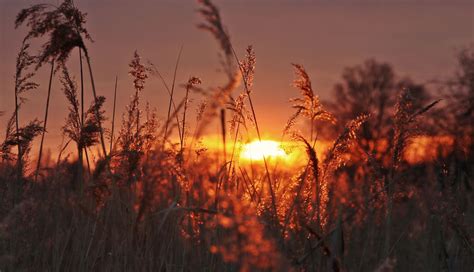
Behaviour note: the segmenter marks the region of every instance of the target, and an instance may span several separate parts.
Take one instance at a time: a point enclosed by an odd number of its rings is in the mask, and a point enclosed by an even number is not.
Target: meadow
[[[139,52],[131,50],[129,69],[130,87],[134,90],[125,109],[115,108],[117,97],[103,97],[95,85],[92,58],[87,46],[92,40],[86,26],[86,15],[76,8],[72,0],[66,0],[58,5],[36,4],[19,11],[15,27],[26,27],[27,31],[17,57],[14,90],[1,90],[15,93],[14,112],[1,112],[6,122],[1,127],[5,136],[0,142],[0,271],[472,271],[474,267],[473,233],[474,229],[473,197],[474,145],[474,48],[468,46],[456,55],[458,68],[448,79],[426,86],[396,75],[391,65],[372,59],[344,70],[342,83],[336,85],[331,99],[323,102],[303,64],[288,64],[288,73],[294,73],[294,98],[287,105],[294,111],[280,135],[273,140],[265,139],[255,109],[260,106],[252,101],[258,56],[251,45],[243,53],[235,50],[219,9],[209,0],[200,0],[197,4],[201,22],[197,28],[217,41],[224,84],[217,86],[193,76],[186,82],[176,82],[178,58],[173,80],[168,82],[154,64],[143,60]],[[54,79],[61,82],[61,92],[68,100],[68,111],[61,130],[64,138],[61,148],[53,157],[44,149],[44,140],[48,138],[51,84]],[[39,70],[49,71],[49,83],[45,106],[36,120],[24,120],[21,113],[38,86],[34,77]],[[142,94],[150,80],[159,80],[167,95],[167,118],[159,118],[153,104],[143,99]],[[81,66],[76,76],[68,68],[69,60],[78,56]],[[206,128],[219,125],[220,134],[206,141]],[[113,103],[113,112],[105,112],[103,103]],[[91,105],[84,105],[84,96],[94,97]],[[41,43],[39,54],[32,48],[31,43]],[[203,103],[190,103],[191,99],[201,98]]]

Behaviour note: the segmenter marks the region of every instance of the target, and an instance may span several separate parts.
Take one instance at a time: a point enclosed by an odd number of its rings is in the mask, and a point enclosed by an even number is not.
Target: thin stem
[[[90,163],[88,153],[87,148],[84,148],[84,149],[86,160],[87,165],[88,169],[89,178],[90,178],[91,172]]]
[[[54,61],[51,61],[51,66],[49,82],[48,87],[48,92],[47,96],[45,114],[43,128],[38,157],[37,166],[35,174],[35,181],[37,181],[37,179],[39,172],[41,164],[42,155],[44,140],[46,131],[48,116],[49,107],[51,90],[52,84],[52,80],[54,72]]]
[[[246,91],[250,105],[252,113],[253,119],[255,122],[256,131],[260,142],[262,141],[260,132],[257,120],[255,111],[248,86],[247,79],[242,68],[239,64],[239,59],[232,45],[231,46],[232,52],[236,60],[240,70],[242,78],[244,82],[244,87]],[[276,199],[273,189],[273,185],[272,184],[267,162],[265,156],[263,156],[264,166],[265,166],[266,174],[268,180],[271,197],[272,205],[275,218],[276,220],[277,218]]]
[[[264,165],[265,166],[266,174],[268,180],[272,203],[273,208],[275,217],[276,220],[277,218],[276,199],[275,194],[273,190],[273,186],[271,180],[270,174],[268,168],[268,164],[266,159],[264,155],[263,157]],[[259,129],[257,120],[251,97],[249,93],[248,97],[251,108],[252,113],[255,124],[258,137],[260,142],[262,141],[261,136]]]
[[[233,163],[235,152],[237,141],[239,131],[240,127],[240,115],[236,118],[238,118],[237,122],[237,126],[236,126],[234,139],[233,144],[230,161],[229,162],[229,170],[228,175],[229,177],[231,172],[234,165],[231,163]]]
[[[93,74],[89,55],[88,56],[88,51],[84,47],[84,51],[88,66],[91,82],[94,97],[94,101],[97,102],[98,100],[95,86]],[[107,157],[107,153],[105,145],[105,141],[104,139],[102,126],[100,118],[100,115],[98,110],[97,107],[94,107],[97,120],[99,127],[99,129],[101,144],[104,157]]]
[[[82,51],[80,47],[79,48],[79,53],[80,71],[81,89],[81,127],[85,126],[84,125],[84,91],[83,76],[83,72],[82,55]]]
[[[19,78],[18,71],[17,72],[15,79],[15,115],[16,133],[18,153],[17,164],[17,177],[19,180],[22,176],[22,153],[19,136],[19,114],[18,93],[18,76]]]
[[[110,143],[109,154],[112,152],[114,136],[114,129],[115,119],[116,105],[117,87],[118,80],[118,76],[116,76],[114,92],[114,93],[113,112],[111,128],[111,134]]]
[[[135,94],[136,100],[136,132],[136,136],[139,137],[140,133],[140,116],[139,99],[139,93],[137,89]]]
[[[186,115],[188,103],[189,90],[190,86],[186,86],[186,92],[185,96],[184,109],[182,122],[181,137],[180,136],[181,142],[181,152],[183,151],[184,147],[185,128],[186,120]]]
[[[388,176],[387,180],[387,204],[385,231],[384,249],[384,253],[386,257],[389,257],[390,253],[391,243],[392,221],[393,199],[393,180],[394,172],[393,165]]]
[[[223,145],[224,165],[226,162],[227,157],[226,146],[226,125],[225,114],[225,110],[223,107],[220,112],[221,122],[221,130]]]
[[[82,54],[82,50],[79,46],[79,53],[80,73],[81,94],[81,117],[80,121],[81,125],[81,134],[82,134],[84,127],[84,80],[83,73]],[[80,187],[81,185],[82,187],[83,179],[83,153],[85,149],[80,145],[78,145],[78,164],[79,180],[81,183]]]
[[[168,107],[167,120],[169,120],[171,112],[171,108],[174,94],[174,90],[177,72],[181,55],[183,47],[181,46],[176,62],[174,72],[172,85],[170,93],[170,98]],[[176,118],[178,123],[178,134],[180,138],[180,142],[182,142],[181,135],[181,130],[179,124],[179,119],[177,115],[176,114]],[[169,122],[167,122],[165,126],[165,134],[163,135],[167,135]]]
[[[158,77],[159,77],[162,82],[162,83],[167,91],[169,96],[170,96],[170,100],[172,104],[173,108],[173,109],[176,113],[177,109],[174,99],[171,96],[171,92],[169,87],[161,74],[157,68],[153,66],[154,67],[154,71]],[[180,125],[178,121],[177,123],[178,131],[180,131]],[[169,125],[168,123],[169,123],[168,121],[170,117],[168,117],[168,119],[166,123]],[[167,129],[167,125],[165,125],[166,130]],[[165,134],[166,136],[167,134],[167,130]],[[164,141],[163,142],[164,144]]]
[[[221,129],[222,138],[223,144],[223,155],[224,161],[223,168],[224,166],[227,173],[226,158],[226,136],[225,117],[225,109],[221,109],[220,113]],[[219,210],[218,201],[219,191],[222,183],[222,179],[224,179],[231,175],[229,171],[227,177],[225,176],[219,179],[216,184],[216,210]]]

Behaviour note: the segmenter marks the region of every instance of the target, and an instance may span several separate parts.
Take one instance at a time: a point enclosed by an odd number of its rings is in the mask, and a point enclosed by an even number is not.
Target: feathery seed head
[[[145,81],[148,77],[148,69],[141,63],[141,59],[137,51],[134,51],[134,56],[132,60],[129,65],[130,69],[129,73],[134,79],[133,81],[134,87],[137,91],[141,91],[144,89]]]

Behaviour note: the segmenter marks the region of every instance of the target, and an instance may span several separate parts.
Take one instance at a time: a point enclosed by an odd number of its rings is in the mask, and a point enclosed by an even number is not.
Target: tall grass
[[[255,129],[258,141],[262,141],[261,128],[256,115],[258,104],[253,102],[256,56],[251,45],[241,61],[233,47],[217,6],[207,0],[201,0],[199,5],[204,21],[199,27],[209,32],[218,42],[226,84],[216,87],[202,87],[200,78],[191,77],[181,85],[177,80],[181,51],[175,65],[171,88],[154,65],[144,63],[136,50],[129,64],[130,87],[122,86],[121,93],[130,91],[131,95],[115,137],[117,76],[115,82],[109,152],[105,148],[102,123],[107,119],[103,108],[105,97],[97,96],[88,51],[83,43],[89,36],[84,26],[86,17],[69,0],[58,6],[36,5],[22,11],[17,18],[17,26],[26,22],[30,29],[18,57],[15,81],[15,110],[7,124],[5,139],[1,144],[0,191],[4,198],[0,199],[0,270],[79,271],[335,271],[463,271],[472,268],[472,216],[469,212],[472,201],[469,177],[472,166],[469,153],[464,157],[440,153],[433,159],[410,164],[404,155],[418,135],[423,135],[422,122],[441,108],[438,100],[424,106],[410,90],[403,90],[384,100],[393,120],[393,126],[383,127],[387,144],[383,152],[390,155],[389,161],[382,161],[367,141],[367,128],[384,126],[379,113],[357,114],[346,122],[346,116],[337,111],[330,111],[319,97],[309,74],[301,64],[293,64],[295,79],[292,84],[300,94],[289,105],[294,111],[283,130],[282,140],[287,136],[291,144],[304,151],[297,159],[302,163],[288,168],[268,166],[275,161],[263,157],[261,163],[246,164],[239,160],[239,148]],[[62,89],[69,106],[62,130],[66,143],[61,148],[56,165],[42,168],[40,180],[27,175],[28,154],[33,139],[44,131],[48,117],[48,102],[44,123],[34,120],[21,127],[19,115],[25,92],[37,87],[26,68],[52,62],[50,78],[59,70]],[[88,109],[84,107],[84,77],[80,68],[80,87],[67,67],[67,59],[72,49],[77,47],[87,62],[94,99]],[[155,75],[169,94],[162,121],[151,104],[144,100],[143,92],[153,91],[150,75]],[[199,142],[206,129],[214,121],[220,122],[223,151],[206,150]],[[85,177],[82,154],[95,147],[100,148],[89,176]],[[37,57],[29,56],[27,40],[50,35]],[[332,139],[320,140],[328,127],[340,128]],[[184,86],[184,99],[177,101],[176,86]],[[196,126],[191,130],[191,110],[196,107]],[[68,143],[75,143],[77,154],[67,154]],[[203,102],[196,106],[190,100],[202,95]],[[170,137],[177,127],[178,138]],[[240,86],[241,94],[233,94]],[[228,156],[227,145],[233,152]]]
[[[50,100],[51,94],[51,89],[54,70],[54,62],[51,62],[51,68],[49,81],[48,85],[48,89],[46,103],[44,119],[43,124],[43,132],[41,136],[41,140],[39,150],[39,152],[37,164],[35,175],[35,181],[36,181],[40,170],[42,157],[44,140],[46,132],[49,109]]]
[[[33,137],[37,134],[36,130],[40,130],[39,125],[31,123],[23,128],[20,127],[20,120],[19,113],[21,105],[27,100],[23,95],[27,92],[37,89],[39,85],[31,80],[35,73],[27,71],[31,66],[36,63],[36,57],[30,55],[28,51],[30,46],[27,39],[25,38],[22,43],[21,48],[16,60],[15,83],[14,95],[15,101],[14,113],[15,127],[15,136],[16,138],[14,143],[10,141],[11,142],[5,146],[17,145],[17,158],[16,162],[17,168],[17,183],[22,183],[25,165],[24,158],[28,154],[29,145],[31,141],[30,136]],[[5,142],[9,141],[9,135],[12,135],[7,127],[7,136]],[[22,185],[20,184],[16,184],[18,193],[20,193]],[[31,131],[32,135],[29,135]]]
[[[118,77],[117,75],[115,80],[114,95],[113,106],[112,115],[111,132],[110,137],[110,141],[109,154],[112,153],[113,147],[114,138],[115,126],[115,119],[116,107],[117,89]]]

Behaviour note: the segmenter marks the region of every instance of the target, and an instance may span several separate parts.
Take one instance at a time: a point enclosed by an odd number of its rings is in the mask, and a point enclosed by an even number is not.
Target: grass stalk
[[[184,103],[184,108],[182,121],[181,136],[180,135],[181,143],[180,141],[181,155],[182,153],[184,148],[185,142],[185,136],[186,118],[186,114],[188,107],[188,102],[189,96],[190,86],[188,83],[186,86],[186,91]]]
[[[51,67],[49,80],[47,97],[46,104],[45,114],[43,126],[43,130],[40,144],[37,165],[35,173],[35,181],[37,181],[37,179],[41,165],[41,163],[43,148],[44,141],[47,125],[48,116],[50,99],[52,83],[52,80],[54,72],[54,61],[51,61]]]
[[[79,55],[80,73],[80,77],[81,99],[81,114],[80,118],[81,126],[81,134],[84,128],[84,82],[83,71],[82,54],[82,50],[79,46]],[[87,154],[87,150],[80,145],[78,145],[78,167],[79,181],[82,187],[83,179],[83,153],[86,152]]]
[[[112,153],[114,136],[115,120],[116,106],[117,88],[118,78],[116,75],[115,84],[114,93],[113,110],[112,117],[111,132],[110,143],[109,154],[111,154]]]
[[[172,86],[169,92],[170,97],[168,106],[167,119],[168,120],[169,120],[171,113],[171,107],[173,103],[174,91],[175,84],[177,72],[178,69],[181,56],[183,47],[181,47],[179,52],[177,58],[174,70]],[[177,114],[176,117],[178,125],[178,133],[180,138],[180,142],[182,142],[181,135],[181,129],[179,125],[179,121],[178,116]],[[166,122],[165,129],[165,134],[163,135],[168,135],[169,123],[170,122]]]
[[[226,147],[226,123],[225,110],[223,107],[220,112],[220,116],[221,130],[223,146],[223,154],[224,162],[225,164],[227,160]]]
[[[239,70],[241,73],[244,84],[244,87],[247,94],[252,114],[253,119],[255,123],[256,130],[259,141],[261,143],[262,139],[256,115],[254,106],[252,101],[251,94],[248,84],[247,79],[245,76],[243,71],[241,65],[239,65]],[[268,164],[266,159],[264,155],[263,158],[265,169],[266,175],[268,182],[271,198],[272,206],[275,218],[276,219],[278,218],[276,204],[276,197],[274,192],[270,174],[269,171]],[[230,45],[233,54],[235,58],[237,63],[240,63],[237,55],[232,45]],[[230,39],[229,42],[230,44]]]
[[[18,155],[17,164],[17,175],[18,183],[22,177],[22,154],[21,145],[19,144],[20,140],[19,131],[19,116],[18,87],[19,76],[18,75],[18,70],[15,79],[15,120],[16,138],[18,143],[17,148]]]
[[[95,86],[93,74],[89,55],[87,49],[83,47],[84,51],[86,60],[88,65],[92,89],[94,97],[94,101],[98,101],[97,94]],[[102,150],[105,159],[107,157],[107,153],[105,145],[104,135],[100,118],[100,115],[97,108],[95,111],[96,116],[98,120],[97,120],[100,131],[100,138]]]

